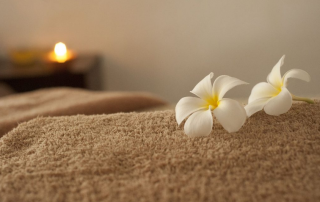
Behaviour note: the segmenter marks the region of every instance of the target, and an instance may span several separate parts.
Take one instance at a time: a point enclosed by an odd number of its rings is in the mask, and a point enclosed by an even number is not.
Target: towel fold
[[[167,103],[153,94],[142,92],[116,92],[90,91],[82,89],[70,88],[51,88],[24,93],[16,94],[4,97],[0,99],[0,137],[22,122],[29,120],[38,116],[54,116],[71,115],[84,114],[88,115],[97,114],[106,114],[120,112],[126,112],[164,105]]]

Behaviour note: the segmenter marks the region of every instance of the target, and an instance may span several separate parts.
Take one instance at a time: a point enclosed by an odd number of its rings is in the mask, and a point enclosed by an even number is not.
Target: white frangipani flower
[[[200,81],[191,92],[199,97],[185,97],[179,100],[175,108],[176,114],[176,119],[179,125],[186,118],[191,114],[191,115],[187,120],[184,126],[185,133],[189,136],[192,137],[206,136],[210,134],[213,124],[212,112],[224,128],[229,132],[237,132],[246,121],[246,113],[243,106],[238,102],[231,99],[223,98],[226,92],[236,86],[248,83],[226,75],[219,76],[212,85],[211,80],[213,73],[211,73]]]
[[[272,115],[279,115],[285,113],[290,109],[292,104],[292,100],[305,101],[309,103],[313,103],[313,101],[307,98],[303,98],[292,95],[287,88],[289,78],[295,78],[303,80],[309,83],[310,79],[310,75],[306,71],[299,69],[292,69],[286,72],[282,78],[280,69],[284,62],[285,55],[283,56],[273,68],[271,72],[267,78],[267,82],[263,82],[256,84],[253,88],[249,97],[248,104],[245,108],[248,117],[257,112],[263,109],[267,114]]]

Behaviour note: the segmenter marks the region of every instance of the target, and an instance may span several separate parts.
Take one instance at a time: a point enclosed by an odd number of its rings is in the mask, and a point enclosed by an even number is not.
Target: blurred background
[[[221,1],[215,0],[179,0],[173,1],[165,0],[161,1],[147,0],[57,0],[53,1],[37,0],[22,1],[18,0],[0,2],[0,56],[5,59],[12,58],[12,51],[24,49],[52,49],[57,42],[63,42],[72,50],[77,53],[99,55],[100,60],[101,73],[97,74],[95,80],[101,81],[99,90],[112,91],[147,91],[158,95],[171,103],[176,103],[181,97],[193,95],[189,91],[203,78],[211,72],[217,76],[225,74],[236,77],[251,84],[246,86],[240,86],[228,92],[227,97],[243,99],[248,97],[253,86],[258,82],[265,81],[268,74],[282,55],[286,55],[285,64],[281,70],[283,74],[290,69],[297,68],[307,71],[311,76],[311,83],[306,83],[299,80],[291,80],[289,90],[298,96],[320,97],[320,1],[316,0],[303,1],[299,0],[269,0],[264,1],[248,0],[244,1],[232,0]],[[0,70],[8,67],[0,66]]]

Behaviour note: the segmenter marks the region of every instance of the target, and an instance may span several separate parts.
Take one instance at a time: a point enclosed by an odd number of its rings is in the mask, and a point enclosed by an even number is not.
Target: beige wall
[[[297,80],[291,81],[290,90],[298,95],[315,96],[320,96],[320,1],[285,0],[263,1],[251,0],[241,1],[235,0],[229,1],[207,0],[165,0],[161,1],[149,0],[53,0],[31,0],[27,1],[15,0],[8,1],[0,0],[0,44],[2,51],[8,48],[23,46],[29,46],[48,47],[59,41],[63,41],[73,49],[80,51],[94,51],[101,52],[104,57],[104,85],[107,90],[136,90],[153,92],[174,103],[182,97],[191,95],[189,92],[199,80],[212,71],[217,75],[225,74],[236,77],[251,83],[251,85],[236,88],[228,93],[229,97],[241,98],[248,96],[253,85],[260,81],[264,81],[274,64],[286,53],[286,58],[282,73],[293,68],[300,68],[309,72],[312,77],[311,83],[305,83]]]

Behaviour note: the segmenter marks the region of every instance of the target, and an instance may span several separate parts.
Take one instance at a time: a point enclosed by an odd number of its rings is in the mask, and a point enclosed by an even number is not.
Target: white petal
[[[184,126],[185,133],[189,136],[192,137],[196,137],[205,136],[209,135],[212,129],[213,124],[213,120],[212,115],[210,107],[208,110],[201,110],[194,113],[189,117]]]
[[[268,75],[267,80],[268,82],[274,86],[274,87],[279,88],[282,86],[282,81],[280,69],[284,62],[285,55],[283,55],[276,65],[273,68],[270,74]]]
[[[266,82],[263,82],[256,84],[253,88],[249,97],[248,103],[250,103],[254,101],[255,100],[263,98],[270,98],[278,94],[279,94],[279,90],[275,88],[270,84]]]
[[[211,95],[212,89],[211,78],[212,78],[214,74],[212,72],[208,75],[197,84],[192,91],[189,91],[192,93],[205,100],[210,99],[208,98],[212,97],[212,93]]]
[[[262,110],[267,103],[271,98],[270,98],[266,97],[268,98],[263,98],[257,99],[251,102],[247,105],[245,107],[246,112],[248,117],[249,117],[255,113]]]
[[[292,103],[292,97],[290,93],[287,89],[288,88],[283,87],[281,92],[276,96],[270,99],[264,108],[265,112],[270,115],[276,115],[276,116],[287,112],[291,107]]]
[[[311,78],[310,79],[310,75],[305,71],[300,69],[292,69],[288,71],[284,74],[284,75],[282,79],[283,83],[285,86],[285,87],[287,86],[287,82],[288,78],[295,78],[300,79],[304,81],[309,82]]]
[[[218,97],[218,100],[221,100],[227,91],[228,91],[234,87],[240,85],[245,84],[249,84],[236,78],[225,75],[221,75],[223,76],[220,76],[214,81],[212,91],[213,89],[212,95],[214,95]]]
[[[220,101],[219,105],[213,112],[218,121],[219,121],[224,128],[225,129],[229,132],[234,132],[238,131],[245,122],[247,117],[246,112],[243,106],[238,102],[234,100],[225,98]]]
[[[199,98],[193,97],[185,97],[181,99],[180,99],[175,108],[176,115],[176,119],[179,125],[184,119],[192,113],[201,109],[203,109],[207,107],[204,105],[208,104],[203,100]]]

